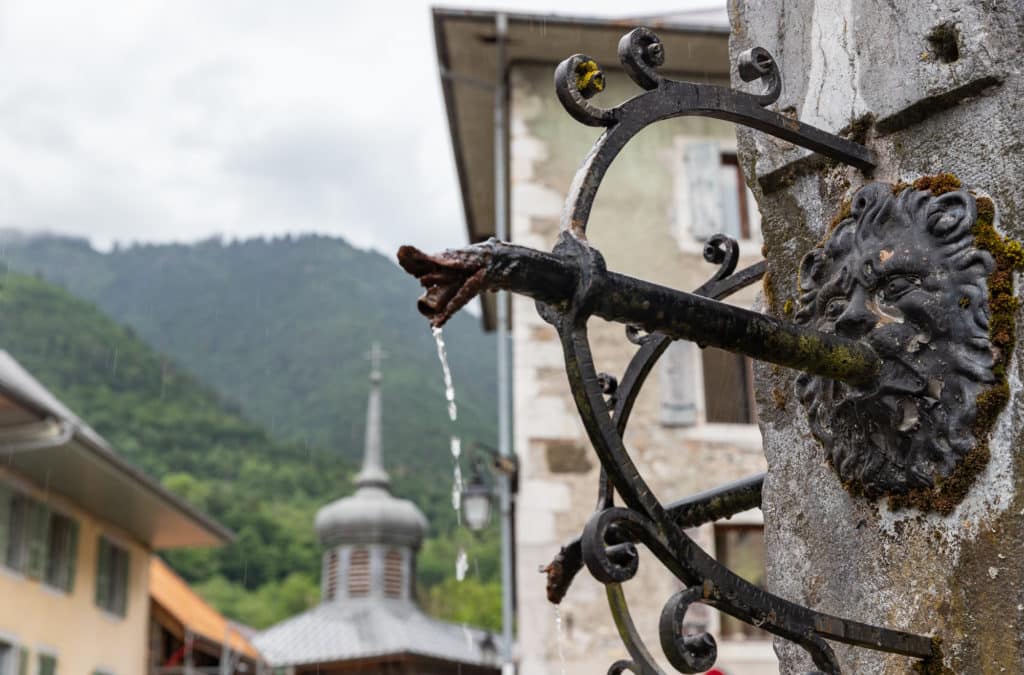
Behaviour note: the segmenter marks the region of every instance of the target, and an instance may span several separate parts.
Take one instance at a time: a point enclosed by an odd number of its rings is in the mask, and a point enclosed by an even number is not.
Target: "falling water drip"
[[[448,362],[446,348],[441,328],[435,327],[432,332],[436,344],[438,357],[442,368],[449,419],[454,423],[457,418],[457,409],[450,367]],[[461,440],[458,436],[452,435],[450,441],[450,449],[453,459],[453,480],[451,496],[453,508],[456,512],[457,522],[461,528],[461,502],[463,487],[463,481],[460,464],[461,448]],[[458,551],[455,563],[456,579],[460,582],[464,580],[469,565],[465,550],[461,546]]]
[[[463,489],[463,480],[460,467],[457,462],[454,467],[452,491],[451,495],[453,507],[456,513],[458,523],[461,527],[461,497]]]
[[[564,652],[564,640],[565,642],[563,623],[559,605],[554,605],[554,612],[556,631],[557,650],[560,664],[560,675],[566,675],[566,668]]]
[[[455,394],[452,382],[452,378],[447,356],[446,348],[441,328],[435,327],[431,330],[436,342],[438,357],[441,363],[445,388],[445,398],[447,402],[449,419],[454,422],[457,417],[457,409],[455,401]]]
[[[456,436],[452,436],[450,442],[450,449],[454,462],[452,491],[451,496],[453,508],[456,512],[457,522],[461,527],[461,497],[464,485],[460,464],[461,448],[461,442],[460,438]]]
[[[457,555],[455,567],[456,575],[456,579],[460,582],[464,580],[469,567],[467,554],[464,549],[460,547]]]

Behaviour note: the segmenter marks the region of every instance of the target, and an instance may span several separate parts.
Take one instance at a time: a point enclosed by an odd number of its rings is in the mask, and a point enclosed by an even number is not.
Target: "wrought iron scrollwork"
[[[856,339],[717,302],[763,278],[765,261],[738,270],[739,248],[735,241],[721,234],[708,240],[703,257],[719,269],[693,294],[672,290],[607,270],[602,256],[586,239],[587,224],[597,191],[611,162],[635,135],[654,122],[681,116],[705,116],[743,124],[864,170],[875,167],[872,153],[861,145],[771,111],[782,89],[778,65],[767,51],[756,47],[740,57],[740,78],[763,84],[761,93],[748,93],[717,86],[669,79],[657,71],[665,60],[664,46],[653,31],[638,27],[619,42],[619,56],[626,74],[645,91],[613,108],[601,108],[591,100],[605,88],[605,74],[595,60],[579,53],[563,61],[555,71],[555,90],[566,111],[579,122],[604,129],[572,180],[555,250],[546,253],[493,240],[431,256],[403,246],[398,261],[428,289],[418,307],[437,327],[481,290],[509,289],[535,299],[540,314],[558,330],[573,398],[587,434],[602,466],[596,510],[579,537],[565,545],[547,568],[549,600],[560,602],[583,565],[606,586],[609,605],[630,658],[613,663],[608,673],[662,674],[633,624],[621,585],[636,575],[639,562],[637,546],[644,545],[685,587],[666,602],[660,624],[660,644],[669,662],[679,672],[698,673],[713,666],[717,650],[710,634],[686,635],[683,631],[686,612],[694,603],[701,603],[801,646],[823,674],[841,672],[828,640],[923,659],[934,658],[931,638],[831,616],[782,599],[746,581],[716,561],[683,531],[760,505],[763,476],[754,476],[665,505],[649,487],[622,441],[636,398],[653,368],[673,339],[691,340],[800,370],[818,378],[871,388],[885,372],[879,354]],[[621,379],[596,371],[586,324],[592,315],[626,324],[626,338],[638,347]]]
[[[648,674],[661,672],[635,630],[620,585],[635,575],[639,559],[634,544],[643,542],[686,586],[665,605],[659,628],[661,647],[672,666],[682,673],[704,672],[713,666],[717,652],[714,639],[706,633],[689,637],[682,632],[685,610],[698,601],[802,645],[822,672],[839,674],[840,668],[824,637],[927,659],[933,653],[930,639],[819,614],[766,593],[728,571],[700,549],[682,530],[759,504],[763,475],[724,487],[685,504],[696,518],[681,518],[682,505],[663,507],[643,480],[621,441],[634,402],[646,378],[673,338],[656,331],[645,335],[637,325],[627,325],[625,336],[639,348],[609,401],[598,395],[608,378],[594,375],[585,320],[589,316],[587,291],[593,286],[594,270],[604,265],[584,242],[591,205],[608,166],[626,143],[649,123],[681,115],[698,114],[735,121],[792,141],[865,170],[874,167],[870,152],[858,145],[766,110],[781,94],[781,76],[773,57],[763,48],[750,49],[739,57],[739,73],[744,82],[762,81],[764,92],[754,94],[666,79],[656,71],[664,62],[664,47],[652,31],[640,27],[621,38],[619,56],[628,77],[647,91],[613,109],[599,108],[589,100],[603,89],[605,76],[595,61],[581,54],[570,57],[556,69],[556,91],[568,113],[585,124],[607,127],[582,165],[572,184],[561,226],[564,233],[557,250],[580,262],[580,280],[570,306],[538,303],[539,310],[560,332],[575,400],[602,465],[597,511],[587,524],[581,539],[566,545],[549,568],[549,598],[559,602],[582,560],[595,578],[607,585],[610,608],[632,659],[615,663],[608,673],[630,671]],[[704,259],[720,268],[695,294],[719,300],[759,280],[765,272],[764,260],[736,273],[739,256],[738,242],[721,234],[707,240]],[[616,490],[627,504],[625,509],[613,506]],[[727,505],[716,512],[705,507],[712,503]]]

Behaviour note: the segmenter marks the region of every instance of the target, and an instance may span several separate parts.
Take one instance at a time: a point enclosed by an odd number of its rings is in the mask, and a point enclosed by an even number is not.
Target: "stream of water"
[[[436,344],[438,357],[442,368],[448,414],[450,421],[454,424],[457,419],[457,408],[450,367],[448,361],[446,347],[443,337],[442,329],[435,327],[432,332]],[[461,456],[461,440],[457,435],[453,434],[450,439],[450,451],[453,461],[453,480],[451,494],[452,506],[455,511],[458,525],[461,528],[461,498],[464,485],[460,464]],[[456,580],[460,582],[464,580],[469,567],[468,558],[464,548],[460,546],[457,553],[455,563]]]
[[[565,640],[563,622],[559,605],[554,605],[554,616],[556,631],[556,636],[557,650],[560,667],[560,675],[566,675],[566,665],[564,651],[564,644]]]
[[[442,329],[438,327],[433,327],[432,333],[436,343],[438,357],[440,361],[443,374],[445,390],[445,397],[447,404],[449,419],[455,423],[457,416],[457,407],[455,401],[455,394],[452,379],[451,372],[448,361],[445,342],[443,338]]]

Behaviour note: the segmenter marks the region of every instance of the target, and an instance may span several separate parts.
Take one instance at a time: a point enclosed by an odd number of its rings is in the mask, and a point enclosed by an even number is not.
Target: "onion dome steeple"
[[[369,596],[386,597],[411,601],[415,570],[415,557],[427,528],[426,518],[413,502],[391,495],[390,479],[383,466],[381,435],[382,427],[380,360],[383,356],[379,344],[374,343],[370,353],[371,367],[363,464],[356,478],[357,489],[353,495],[335,501],[321,508],[315,516],[315,526],[320,542],[325,548],[323,566],[323,601]]]

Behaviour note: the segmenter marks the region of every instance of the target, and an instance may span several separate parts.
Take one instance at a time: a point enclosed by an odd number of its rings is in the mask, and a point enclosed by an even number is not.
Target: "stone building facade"
[[[560,626],[546,597],[544,576],[538,573],[568,540],[579,534],[594,509],[600,466],[588,442],[568,388],[561,348],[555,330],[541,319],[531,301],[515,297],[511,307],[513,446],[520,462],[520,490],[516,503],[516,569],[519,672],[528,675],[602,672],[626,654],[608,610],[604,588],[582,571],[559,608]],[[741,241],[741,267],[761,259],[759,217],[735,161],[736,142],[733,125],[715,120],[684,118],[653,125],[630,143],[611,167],[596,201],[587,236],[606,258],[609,269],[679,289],[695,289],[717,269],[702,259],[703,242],[714,232],[728,232]],[[748,363],[744,359],[678,342],[665,354],[635,406],[626,441],[636,463],[663,503],[765,470]],[[559,217],[573,174],[600,131],[577,123],[562,109],[554,94],[551,77],[557,61],[577,51],[589,54],[604,66],[618,64],[614,52],[623,25],[546,17],[542,36],[537,18],[509,16],[508,173],[510,240],[518,244],[549,250],[557,238]],[[485,34],[494,14],[435,15],[442,66],[449,74],[446,96],[471,240],[491,235],[484,203],[492,170],[485,162],[474,126],[491,111],[488,98],[458,83],[468,69],[494,67],[485,42],[468,42]],[[727,29],[663,26],[658,29],[666,44],[667,68],[682,77],[728,83]],[[751,511],[691,533],[707,550],[756,582],[763,581],[763,543],[761,511]],[[719,640],[719,668],[726,673],[774,673],[778,669],[768,636],[723,620],[709,608],[693,607],[687,619],[704,623]],[[638,628],[657,655],[657,620],[663,605],[681,585],[644,550],[637,578],[624,585]],[[636,347],[626,340],[622,326],[593,319],[591,340],[598,370],[621,375]],[[608,87],[594,102],[607,107],[639,92],[623,72],[606,68]],[[730,300],[747,308],[756,302],[757,288],[749,288]],[[485,311],[485,322],[493,323],[493,313]]]
[[[594,508],[600,467],[590,447],[567,385],[562,350],[555,330],[540,318],[529,299],[515,297],[512,309],[514,445],[521,462],[521,490],[517,503],[517,542],[521,661],[523,673],[558,673],[558,635],[537,569],[550,561],[559,546],[579,533]],[[693,118],[663,123],[640,136],[618,158],[602,188],[587,234],[614,270],[676,288],[695,289],[715,270],[701,258],[705,232],[696,228],[692,217],[702,207],[691,203],[690,191],[698,182],[687,171],[708,182],[706,171],[721,173],[717,191],[737,209],[742,183],[727,180],[735,142],[731,124]],[[714,369],[725,359],[704,356],[693,343],[677,343],[665,355],[634,409],[626,442],[642,472],[664,503],[765,469],[759,432],[749,411],[751,392],[745,361],[736,359],[740,368]],[[511,73],[511,241],[549,250],[557,237],[559,214],[577,161],[584,156],[596,133],[568,118],[552,94],[549,66],[516,67]],[[563,643],[560,648],[570,672],[593,673],[624,655],[608,611],[603,587],[583,572],[561,605]],[[637,578],[625,585],[638,624],[648,639],[656,639],[656,622],[662,605],[680,586],[654,558],[645,554]],[[624,338],[622,326],[592,319],[591,334],[598,369],[621,374],[636,348]],[[721,639],[720,664],[728,672],[755,673],[754,663],[772,663],[767,641],[730,632]],[[753,511],[725,524],[704,526],[694,535],[710,553],[730,538],[729,527],[745,538],[759,538],[760,511]],[[756,214],[748,215],[748,237],[741,241],[742,265],[754,262],[761,256]],[[695,607],[693,619],[701,612],[714,634],[722,636],[718,613]],[[621,75],[604,95],[611,98],[629,95],[628,79]],[[753,289],[733,298],[737,304],[749,306],[755,301]],[[741,410],[722,411],[722,397],[733,397]],[[698,167],[695,154],[722,164]]]

